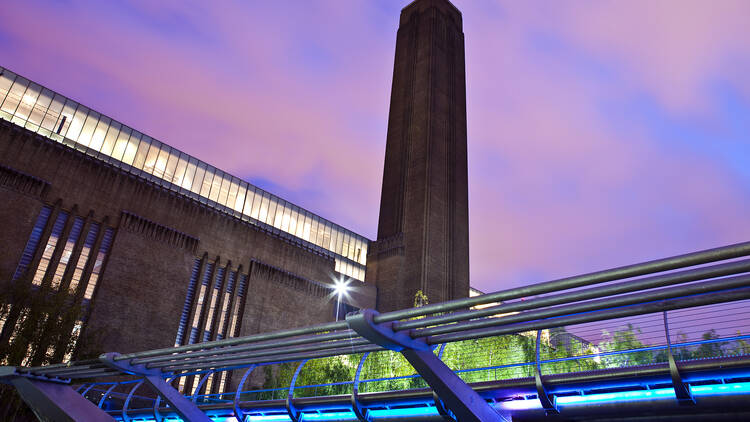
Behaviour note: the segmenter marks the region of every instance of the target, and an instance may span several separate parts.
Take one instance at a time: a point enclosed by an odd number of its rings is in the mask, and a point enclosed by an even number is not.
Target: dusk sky
[[[750,44],[747,40],[748,1],[523,1],[453,0],[463,13],[466,48],[470,207],[471,282],[475,288],[491,291],[702,249],[750,240]],[[396,32],[404,0],[190,1],[66,1],[8,0],[0,8],[0,65],[372,239],[376,235]]]

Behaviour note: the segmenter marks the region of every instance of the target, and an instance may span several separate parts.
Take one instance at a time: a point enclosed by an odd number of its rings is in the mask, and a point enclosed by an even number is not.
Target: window
[[[216,311],[217,301],[221,296],[221,289],[224,276],[225,268],[218,268],[217,271],[216,281],[215,281],[211,296],[210,304],[208,308],[208,312],[206,317],[206,321],[204,330],[203,341],[209,341],[211,334],[214,317]]]
[[[72,278],[71,279],[69,290],[75,293],[79,285],[85,268],[88,262],[89,257],[99,231],[99,224],[93,222],[90,227],[83,246],[77,261]]]
[[[84,294],[84,300],[89,301],[92,299],[99,277],[101,273],[103,264],[109,252],[114,233],[113,229],[109,228],[105,230],[92,270],[92,272],[89,278]]]
[[[36,251],[45,226],[52,210],[50,206],[44,206],[41,210],[30,235],[12,279],[14,281],[20,278],[26,270],[30,264]]]
[[[200,270],[201,259],[195,259],[189,282],[185,301],[178,328],[178,330],[175,342],[175,346],[178,346],[182,344],[187,323],[195,292],[196,285]]]
[[[193,344],[197,341],[199,329],[199,324],[207,289],[213,274],[213,263],[208,263],[206,267],[200,288],[198,299],[193,317],[193,319],[190,336],[188,344]]]
[[[62,233],[65,223],[67,220],[68,214],[61,210],[58,214],[51,233],[39,262],[34,276],[32,282],[33,286],[41,286],[44,277],[60,236]]]
[[[80,234],[84,221],[81,217],[76,217],[74,221],[58,263],[57,267],[51,281],[51,285],[54,290],[59,289],[66,269],[76,243]]]

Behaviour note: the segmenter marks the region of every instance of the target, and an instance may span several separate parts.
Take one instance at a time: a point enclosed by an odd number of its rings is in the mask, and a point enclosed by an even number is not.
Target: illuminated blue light
[[[291,422],[290,418],[286,415],[264,415],[252,416],[253,415],[246,417],[246,421],[250,421],[255,422],[255,421],[274,422],[278,421]]]
[[[369,411],[369,415],[376,418],[381,417],[398,417],[417,416],[440,415],[435,407],[413,407],[411,408],[383,409],[373,410]]]
[[[662,389],[629,391],[586,395],[580,396],[568,396],[556,397],[556,404],[563,406],[608,402],[616,402],[646,400],[663,399],[675,399],[675,394],[673,388],[664,388]],[[734,383],[732,384],[725,384],[694,386],[690,387],[692,394],[698,397],[702,396],[750,393],[750,383]],[[522,410],[537,409],[542,407],[538,399],[532,399],[528,400],[515,400],[503,402],[499,405],[504,409],[509,410]]]
[[[674,391],[671,387],[651,390],[641,390],[573,396],[566,396],[556,397],[556,403],[561,406],[574,406],[598,403],[652,400],[675,399]],[[750,393],[750,382],[694,386],[689,387],[693,395],[697,397],[714,395],[743,394]],[[391,418],[439,415],[437,408],[430,406],[416,406],[392,409],[376,409],[370,410],[369,415],[374,418]],[[303,412],[303,420],[312,421],[335,421],[356,419],[355,415],[350,411],[320,413],[312,412]],[[526,399],[524,400],[513,400],[500,403],[497,405],[505,410],[514,411],[536,409],[542,408],[538,399]],[[251,422],[289,422],[290,418],[284,414],[276,414],[274,415],[250,415],[244,420]],[[212,417],[214,422],[238,422],[234,417]]]

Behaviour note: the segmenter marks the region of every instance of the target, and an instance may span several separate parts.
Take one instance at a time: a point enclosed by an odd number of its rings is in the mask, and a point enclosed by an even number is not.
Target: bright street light
[[[340,320],[339,319],[339,312],[342,295],[346,295],[349,289],[350,280],[344,281],[340,279],[335,281],[334,288],[334,293],[336,294],[337,298],[336,317],[336,321]]]

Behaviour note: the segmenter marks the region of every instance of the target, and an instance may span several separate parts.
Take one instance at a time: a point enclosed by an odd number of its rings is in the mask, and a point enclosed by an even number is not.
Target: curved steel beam
[[[290,419],[293,422],[300,422],[300,412],[294,407],[293,398],[293,394],[296,381],[301,370],[308,360],[303,360],[297,368],[294,374],[289,387],[288,394],[286,401],[286,409]]]
[[[140,379],[130,391],[127,396],[125,401],[123,404],[122,413],[121,411],[123,422],[130,422],[131,420],[127,414],[127,410],[129,406],[131,399],[135,392],[146,380]]]
[[[117,387],[120,384],[114,383],[106,390],[106,391],[102,396],[97,405],[97,407],[102,408],[103,405],[106,399],[113,389]]]
[[[542,376],[541,361],[540,356],[541,336],[542,330],[537,330],[535,357],[536,357],[535,368],[535,384],[539,401],[547,414],[555,414],[559,413],[555,401],[555,397],[548,393],[543,383]]]
[[[238,384],[235,394],[233,402],[233,412],[238,422],[243,422],[245,415],[239,404],[240,396],[246,382],[250,375],[257,366],[258,365],[251,365],[246,371]]]
[[[370,352],[363,353],[363,355],[358,365],[353,383],[353,389],[351,399],[352,410],[355,415],[360,422],[370,422],[369,411],[362,407],[358,397],[359,393],[360,375],[364,364]]]
[[[197,402],[197,398],[199,394],[201,389],[208,379],[213,375],[215,371],[211,370],[212,371],[207,372],[201,377],[192,394],[191,399],[192,402],[195,403]]]

